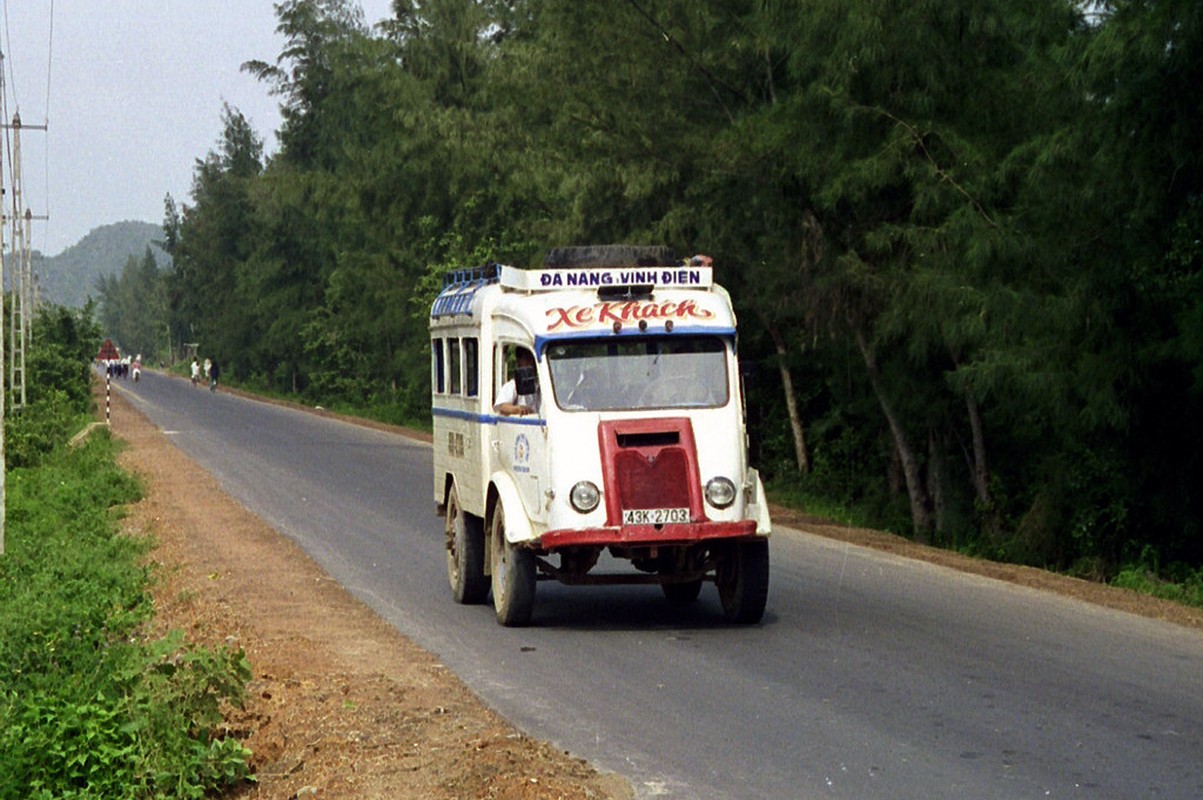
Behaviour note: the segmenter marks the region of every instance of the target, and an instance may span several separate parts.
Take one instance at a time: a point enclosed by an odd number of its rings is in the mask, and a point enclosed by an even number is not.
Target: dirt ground
[[[490,710],[433,656],[407,640],[337,585],[300,549],[223,493],[208,474],[190,461],[117,393],[113,398],[111,433],[127,443],[120,462],[143,479],[147,497],[129,508],[124,523],[131,533],[151,535],[159,543],[151,555],[162,577],[154,588],[158,625],[183,630],[192,642],[241,646],[254,670],[244,709],[230,711],[228,726],[254,753],[252,765],[257,780],[228,795],[234,798],[341,798],[552,800],[627,800],[635,795],[625,778],[599,772],[585,761],[523,734]],[[839,526],[774,508],[775,523],[1081,599],[1202,629],[1203,612],[1091,583],[1024,568],[979,561],[920,546],[888,534]]]

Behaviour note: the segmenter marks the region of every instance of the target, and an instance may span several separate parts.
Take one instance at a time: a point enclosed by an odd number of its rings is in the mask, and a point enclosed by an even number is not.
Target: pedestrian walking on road
[[[209,377],[209,385],[210,391],[215,393],[217,388],[220,371],[219,365],[215,360],[211,361],[207,358],[205,363],[209,366],[207,370]]]

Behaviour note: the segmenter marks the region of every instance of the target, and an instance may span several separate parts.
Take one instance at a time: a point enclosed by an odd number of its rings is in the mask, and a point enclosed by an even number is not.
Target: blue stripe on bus
[[[436,407],[432,407],[432,416],[438,416],[485,424],[496,424],[500,423],[533,426],[541,426],[545,423],[545,419],[541,417],[523,416],[507,416],[495,414],[481,414],[476,412]]]

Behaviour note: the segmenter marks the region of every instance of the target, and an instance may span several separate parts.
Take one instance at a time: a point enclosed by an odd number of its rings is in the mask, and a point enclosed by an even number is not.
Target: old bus
[[[658,584],[669,602],[695,601],[704,583],[715,583],[725,617],[740,624],[760,621],[768,594],[770,518],[759,474],[748,464],[743,392],[736,355],[736,321],[727,292],[715,283],[708,257],[674,261],[661,248],[605,247],[553,249],[544,268],[528,270],[495,264],[449,274],[431,310],[434,501],[444,519],[447,571],[454,599],[464,604],[493,602],[498,622],[512,626],[530,623],[539,579],[578,585],[625,583]]]

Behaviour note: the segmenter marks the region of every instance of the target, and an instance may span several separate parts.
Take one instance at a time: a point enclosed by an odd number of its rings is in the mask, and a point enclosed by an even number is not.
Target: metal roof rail
[[[432,304],[431,317],[436,318],[444,316],[471,315],[471,306],[475,293],[485,286],[499,281],[498,265],[492,262],[479,267],[450,271],[444,275],[443,288]]]

